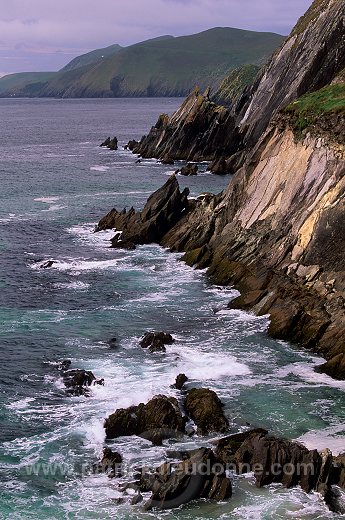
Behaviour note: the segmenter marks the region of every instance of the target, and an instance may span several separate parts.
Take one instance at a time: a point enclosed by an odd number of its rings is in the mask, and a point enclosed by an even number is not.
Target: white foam
[[[49,196],[47,197],[43,197],[35,198],[34,201],[39,202],[46,203],[48,204],[56,202],[61,198],[57,196]]]
[[[92,222],[93,223],[88,223],[77,225],[67,229],[67,232],[75,236],[80,241],[84,242],[88,244],[92,244],[95,248],[109,249],[110,241],[114,236],[114,230],[110,230],[100,231],[96,233],[94,231],[96,223]]]
[[[27,397],[29,398],[24,398],[17,401],[15,401],[5,406],[8,407],[6,408],[17,410],[23,410],[27,408],[34,400],[35,402],[35,398],[33,398]]]
[[[68,258],[64,260],[56,260],[50,269],[55,269],[59,271],[69,271],[75,274],[84,271],[92,271],[108,269],[115,268],[118,266],[120,260],[118,259],[101,260],[75,259]],[[31,269],[40,270],[42,265],[44,265],[48,259],[41,263],[37,263],[30,265]],[[122,257],[121,261],[125,260]]]
[[[107,166],[96,165],[89,168],[91,169],[89,170],[94,171],[105,172],[111,168]]]
[[[319,451],[323,450],[327,448],[331,450],[333,454],[337,455],[345,452],[345,424],[338,424],[340,425],[333,426],[319,430],[312,430],[301,436],[296,440],[300,442],[305,445],[309,449],[316,449]]]
[[[77,282],[61,283],[57,283],[53,286],[59,289],[81,290],[86,290],[89,288],[90,284],[78,281]]]
[[[47,209],[42,210],[42,212],[47,212],[58,211],[62,209],[64,209],[68,206],[60,205],[53,205],[51,206]]]

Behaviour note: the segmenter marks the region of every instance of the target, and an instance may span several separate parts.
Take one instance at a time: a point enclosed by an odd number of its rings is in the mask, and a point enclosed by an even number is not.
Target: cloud
[[[83,52],[115,43],[126,45],[164,34],[181,35],[195,33],[215,26],[228,26],[254,30],[269,31],[287,34],[300,16],[311,5],[312,0],[248,0],[105,0],[99,3],[94,0],[59,0],[59,2],[49,2],[45,0],[12,0],[3,4],[0,16],[0,69],[5,69],[1,56],[3,52],[10,50],[13,57],[23,56],[23,67],[27,70],[27,60],[31,61],[33,70],[55,70],[63,66],[72,56]],[[19,63],[16,59],[12,70],[18,70]],[[50,59],[45,59],[49,53]]]

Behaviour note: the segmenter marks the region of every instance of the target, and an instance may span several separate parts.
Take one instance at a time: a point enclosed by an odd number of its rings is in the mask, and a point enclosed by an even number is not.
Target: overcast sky
[[[209,28],[223,26],[288,34],[297,20],[311,4],[313,0],[97,0],[2,0],[0,15],[0,74],[11,72],[58,70],[74,57],[93,49],[107,46],[116,43],[127,45],[165,34],[170,34],[176,36],[196,33]]]

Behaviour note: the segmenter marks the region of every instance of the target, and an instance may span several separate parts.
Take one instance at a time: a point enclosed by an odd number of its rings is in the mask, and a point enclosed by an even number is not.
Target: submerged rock
[[[123,461],[121,454],[117,452],[113,452],[110,448],[106,447],[103,451],[103,455],[100,463],[94,466],[94,473],[103,473],[108,474],[109,478],[113,478],[121,475],[121,465]]]
[[[49,260],[40,265],[41,270],[42,269],[46,269],[52,267],[56,262],[52,260]]]
[[[195,423],[198,429],[198,435],[206,435],[213,432],[223,432],[227,431],[229,427],[229,423],[223,412],[223,405],[215,392],[209,389],[203,388],[195,388],[187,391],[186,398],[184,402],[184,406],[187,414]]]
[[[147,332],[144,336],[140,342],[140,346],[143,348],[148,348],[150,352],[166,352],[165,344],[171,344],[175,341],[170,333],[162,332]]]
[[[183,387],[188,380],[188,377],[184,374],[179,374],[176,378],[175,384],[175,388],[178,390],[182,390]]]
[[[118,141],[117,137],[113,137],[113,139],[112,140],[109,136],[100,146],[101,147],[106,147],[114,151],[118,149]]]

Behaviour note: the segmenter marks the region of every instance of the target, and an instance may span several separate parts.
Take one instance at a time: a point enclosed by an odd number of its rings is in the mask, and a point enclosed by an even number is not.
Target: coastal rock
[[[143,348],[148,348],[150,352],[166,352],[165,344],[171,344],[175,341],[171,334],[164,332],[147,332],[144,336],[140,342],[140,346]]]
[[[256,428],[258,429],[251,430],[223,437],[213,442],[215,446],[215,453],[217,457],[224,465],[229,464],[235,464],[235,455],[237,451],[248,438],[257,435],[264,435],[268,434],[268,431],[260,428]]]
[[[184,374],[179,374],[176,378],[175,384],[175,388],[178,390],[182,390],[183,387],[188,380],[188,377]]]
[[[229,427],[229,423],[223,412],[223,405],[215,392],[209,389],[203,388],[195,388],[187,391],[184,403],[184,407],[188,416],[194,421],[198,429],[198,435],[206,435],[213,432],[223,432],[227,431]]]
[[[133,248],[139,244],[147,244],[160,241],[163,236],[176,224],[189,209],[189,203],[187,198],[189,191],[187,188],[181,193],[175,176],[173,175],[167,181],[164,186],[155,192],[148,200],[144,208],[141,212],[136,212],[132,207],[127,213],[126,209],[119,213],[116,209],[113,209],[100,221],[95,230],[96,232],[107,229],[116,229],[117,233],[112,240],[112,247]]]
[[[49,260],[40,265],[41,270],[42,269],[46,269],[52,267],[56,262],[52,260]]]
[[[225,476],[225,472],[220,472],[218,468],[214,470],[217,461],[212,451],[207,448],[200,448],[189,458],[177,464],[165,463],[158,468],[149,478],[145,477],[144,490],[152,490],[152,495],[149,501],[145,506],[146,511],[153,508],[164,509],[170,509],[178,507],[191,501],[196,499],[203,498],[219,501],[228,500],[232,494],[231,480]]]
[[[212,102],[209,96],[209,88],[202,95],[197,87],[186,99],[180,108],[170,117],[163,113],[147,136],[143,137],[138,145],[133,147],[133,152],[139,154],[143,157],[154,157],[163,161],[167,159],[193,161],[198,162],[206,160],[212,160],[216,157],[229,156],[237,151],[238,143],[236,137],[235,120],[229,110]]]
[[[101,147],[106,147],[110,149],[111,150],[116,151],[118,148],[118,141],[117,137],[113,137],[112,140],[109,136],[100,146]]]
[[[108,474],[109,478],[113,478],[120,475],[121,471],[121,465],[123,461],[121,454],[117,452],[113,452],[110,448],[106,447],[103,451],[103,455],[101,460],[99,464],[94,467],[94,471],[98,473],[103,473]]]
[[[192,176],[197,175],[198,171],[198,167],[196,164],[188,163],[186,163],[188,164],[175,172],[176,174],[179,173],[183,176]]]
[[[315,369],[318,372],[326,374],[336,379],[345,380],[345,353],[340,353],[332,358],[328,361]]]
[[[68,388],[68,392],[76,396],[88,394],[88,389],[96,380],[96,378],[92,372],[82,369],[74,369],[65,371],[63,375],[63,379],[64,385]]]
[[[128,436],[135,435],[142,436],[155,444],[160,445],[163,439],[181,435],[184,430],[186,420],[182,415],[176,398],[157,395],[146,404],[142,404],[125,409],[118,409],[106,419],[104,425],[107,438],[116,438],[122,436]]]

